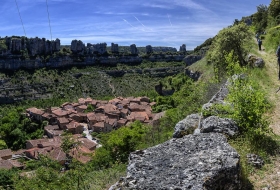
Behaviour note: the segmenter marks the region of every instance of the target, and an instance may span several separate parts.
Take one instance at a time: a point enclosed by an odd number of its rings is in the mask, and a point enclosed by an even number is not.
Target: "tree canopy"
[[[249,27],[244,24],[245,23],[240,23],[240,24],[225,28],[219,32],[217,36],[215,38],[208,52],[207,57],[208,63],[214,64],[215,72],[218,78],[222,76],[226,73],[227,64],[225,59],[225,55],[229,54],[232,50],[233,52],[233,56],[236,57],[241,67],[247,65],[245,58],[247,55],[250,49],[251,45],[251,38],[253,34],[249,31]]]

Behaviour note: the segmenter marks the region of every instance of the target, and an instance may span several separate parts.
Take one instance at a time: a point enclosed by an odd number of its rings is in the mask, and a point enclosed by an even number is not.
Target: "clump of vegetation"
[[[233,51],[233,56],[237,58],[238,60],[238,64],[240,64],[240,66],[246,66],[247,64],[245,57],[248,55],[249,51],[252,46],[252,42],[251,38],[253,35],[250,31],[248,26],[247,26],[243,23],[236,25],[221,30],[215,38],[207,54],[207,59],[209,63],[214,65],[215,72],[217,77],[220,78],[226,74],[227,63],[224,55],[226,55]]]

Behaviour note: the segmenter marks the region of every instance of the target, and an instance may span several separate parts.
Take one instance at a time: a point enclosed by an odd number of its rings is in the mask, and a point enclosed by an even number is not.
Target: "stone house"
[[[140,105],[135,103],[131,103],[128,107],[131,112],[142,112],[146,110],[147,106],[143,105]]]
[[[79,98],[78,101],[79,105],[84,105],[85,103],[85,99],[83,98]]]
[[[96,113],[88,113],[87,116],[87,123],[90,130],[94,124],[98,122],[96,117],[95,114]]]
[[[44,113],[44,111],[40,109],[38,109],[34,107],[26,109],[27,114],[29,114],[30,118],[41,122],[43,121],[43,117],[42,116]]]
[[[42,116],[42,119],[48,121],[48,123],[52,125],[56,124],[56,120],[57,122],[56,117],[57,119],[56,115],[49,113],[45,112]]]
[[[89,98],[89,97],[85,99],[85,104],[87,105],[91,104],[93,100],[91,99],[93,98]]]
[[[69,116],[73,111],[71,110],[64,110],[60,108],[52,110],[52,112],[55,116],[59,118],[63,117],[68,118]]]
[[[69,124],[70,121],[66,118],[64,117],[60,117],[62,118],[57,118],[57,122],[60,129],[62,130],[66,130],[66,125]]]
[[[117,128],[119,128],[126,125],[127,121],[127,119],[121,119],[117,121]]]
[[[93,125],[92,128],[94,132],[103,132],[107,131],[103,128],[105,128],[105,124],[102,120],[102,122],[98,122]]]
[[[80,113],[84,112],[87,108],[87,105],[81,105],[76,107],[76,111]]]
[[[44,129],[44,134],[48,136],[49,138],[53,138],[55,136],[60,136],[63,132],[63,130],[60,130],[59,126],[57,125],[47,125],[49,126],[45,126]]]
[[[80,118],[80,122],[87,122],[87,113],[78,113],[78,114]]]
[[[83,120],[83,119],[79,114],[71,113],[73,114],[69,115],[69,119],[70,117],[73,121],[74,120],[78,122],[82,122]]]
[[[33,140],[27,140],[26,143],[26,149],[38,148],[36,147],[38,147],[38,143],[39,144],[42,142],[47,142],[47,139],[37,139]]]
[[[107,132],[109,132],[116,128],[117,128],[117,123],[118,119],[107,118],[104,123],[104,126]]]
[[[94,151],[96,148],[97,144],[90,140],[86,138],[79,138],[78,141],[82,143],[80,145],[85,147],[91,151]]]
[[[47,156],[51,159],[57,161],[62,165],[64,165],[67,159],[66,154],[62,149],[61,147],[54,147],[49,151],[47,152],[46,156]]]
[[[99,122],[103,122],[109,117],[104,114],[100,113],[96,113],[92,112],[93,113],[89,113],[88,112],[87,117],[88,128],[91,129],[94,127],[92,126]]]
[[[145,112],[131,112],[131,113],[127,118],[128,120],[132,122],[136,120],[139,120],[140,122],[144,122],[145,120],[149,120],[149,117],[147,113]]]
[[[70,123],[66,125],[66,130],[72,133],[73,134],[82,134],[83,132],[83,128],[84,126],[74,121],[70,122]]]

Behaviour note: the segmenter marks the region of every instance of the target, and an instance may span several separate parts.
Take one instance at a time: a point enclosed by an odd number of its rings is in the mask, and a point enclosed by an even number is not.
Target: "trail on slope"
[[[262,58],[265,62],[265,67],[264,72],[267,72],[267,76],[269,77],[270,84],[264,86],[264,88],[267,92],[268,98],[272,102],[274,106],[272,112],[268,114],[270,123],[270,127],[276,135],[280,135],[280,90],[277,92],[278,89],[280,89],[280,80],[278,80],[278,67],[277,58],[274,52],[267,52],[263,49],[262,51],[258,51],[259,55],[258,56]],[[261,189],[274,190],[280,190],[280,155],[275,156],[271,157],[271,163],[267,163],[263,170],[263,171],[256,173],[252,173],[249,178],[251,179],[253,183],[254,189],[258,189],[263,190]]]
[[[267,91],[268,97],[275,107],[273,108],[273,112],[269,114],[270,120],[270,126],[273,130],[275,134],[280,135],[280,80],[278,80],[278,68],[277,57],[273,54],[275,53],[268,53],[264,51],[259,51],[261,57],[264,59],[265,63],[266,71],[267,73],[270,78],[271,84],[265,87],[266,91]]]

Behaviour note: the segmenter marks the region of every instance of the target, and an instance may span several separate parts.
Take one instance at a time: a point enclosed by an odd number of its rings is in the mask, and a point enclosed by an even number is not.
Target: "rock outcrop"
[[[119,51],[118,44],[111,43],[111,52],[114,53],[119,53]]]
[[[7,47],[7,51],[3,54],[7,55],[6,54],[20,55],[23,51],[27,51],[27,53],[31,56],[43,55],[55,53],[55,52],[60,51],[60,41],[61,40],[57,39],[54,41],[50,41],[43,38],[42,39],[37,37],[36,38],[16,37],[5,37],[4,40]]]
[[[153,53],[153,49],[151,45],[147,45],[146,48],[146,54],[149,54]]]
[[[189,70],[187,67],[185,70],[185,75],[189,76],[189,77],[195,81],[197,81],[201,75],[201,73],[197,71],[193,72],[195,71]]]
[[[181,47],[180,45],[180,51],[182,52],[186,52],[186,45],[184,44],[183,43]]]
[[[200,128],[200,132],[203,133],[211,133],[209,132],[221,133],[225,134],[231,137],[237,134],[238,132],[238,127],[234,121],[232,119],[228,118],[220,118],[216,116],[210,116],[203,120],[201,125]]]
[[[173,135],[173,138],[180,138],[188,134],[192,134],[193,133],[195,129],[199,127],[199,123],[201,118],[200,114],[190,114],[192,115],[188,115],[187,117],[176,124],[175,127]]]
[[[189,55],[187,56],[182,60],[185,62],[186,66],[189,66],[198,61],[203,58],[202,57],[201,55]]]
[[[239,155],[227,142],[227,140],[224,135],[217,133],[211,133],[209,134],[190,135],[177,139],[172,139],[162,144],[143,150],[131,153],[129,159],[129,164],[127,168],[127,176],[123,178],[109,189],[111,190],[146,189],[171,189],[212,190],[237,190],[241,187],[239,176],[240,171],[239,162]]]
[[[71,49],[72,53],[76,54],[79,53],[83,53],[85,49],[85,44],[80,40],[72,40],[71,45]]]
[[[137,55],[138,54],[138,50],[135,44],[131,44],[133,45],[130,45],[130,50],[132,55]]]
[[[154,53],[155,52],[177,52],[177,49],[172,47],[152,47]]]
[[[247,60],[250,66],[251,65],[253,67],[262,68],[266,65],[265,64],[264,60],[260,57],[254,56],[256,55],[249,54],[247,58],[249,60]]]

